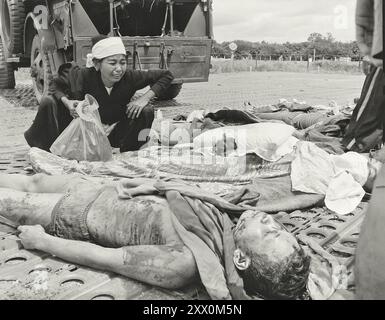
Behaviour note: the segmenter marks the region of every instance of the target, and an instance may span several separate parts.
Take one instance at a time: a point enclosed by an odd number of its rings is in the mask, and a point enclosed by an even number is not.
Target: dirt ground
[[[196,109],[204,109],[213,110],[224,107],[235,108],[244,108],[244,103],[248,102],[257,106],[275,103],[281,98],[304,100],[310,104],[328,104],[332,99],[341,105],[352,101],[359,96],[364,79],[363,75],[309,73],[259,72],[245,72],[241,73],[212,74],[208,83],[201,83],[185,84],[179,96],[174,100],[155,104],[157,108],[161,107],[165,117],[172,117],[178,114],[186,114]],[[12,90],[0,90],[0,154],[8,153],[10,149],[21,150],[26,146],[22,133],[26,130],[33,120],[37,107],[37,103],[34,97],[31,81],[28,77],[28,73],[25,69],[16,73],[17,86]]]

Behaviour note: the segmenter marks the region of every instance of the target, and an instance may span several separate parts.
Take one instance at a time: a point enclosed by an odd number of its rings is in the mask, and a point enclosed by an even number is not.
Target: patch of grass
[[[212,64],[211,73],[215,74],[222,73],[242,72],[249,71],[258,71],[267,72],[271,71],[292,72],[307,72],[338,73],[361,74],[358,62],[351,62],[327,61],[329,60],[321,61],[317,61],[308,65],[307,61],[258,61],[246,59],[240,60],[234,60],[234,62],[228,59],[212,59]]]

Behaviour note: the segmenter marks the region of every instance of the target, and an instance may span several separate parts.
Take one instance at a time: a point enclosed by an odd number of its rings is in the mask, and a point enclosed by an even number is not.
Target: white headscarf
[[[92,48],[92,53],[88,54],[87,53],[87,58],[86,67],[90,67],[94,66],[93,61],[91,60],[96,59],[100,59],[99,60],[110,56],[118,54],[126,54],[126,50],[124,45],[120,37],[111,37],[104,39],[97,42]]]

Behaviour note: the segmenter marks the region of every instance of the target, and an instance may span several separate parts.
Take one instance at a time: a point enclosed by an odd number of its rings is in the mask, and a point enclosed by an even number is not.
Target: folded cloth
[[[254,210],[262,211],[268,213],[274,213],[282,211],[287,212],[323,205],[324,195],[308,194],[300,192],[296,192],[292,191],[292,187],[290,175],[288,173],[287,175],[280,177],[265,179],[254,179],[252,184],[247,185],[240,189],[236,190],[227,190],[229,191],[221,196],[226,200],[237,205],[247,205],[254,206]]]
[[[252,206],[256,206],[258,202],[260,199],[260,193],[253,190],[250,186],[246,186],[239,190],[234,191],[229,194],[224,195],[224,199],[225,199],[231,203],[240,205],[242,204],[246,204]]]
[[[182,182],[169,182],[159,181],[153,186],[162,194],[172,190],[180,192],[184,196],[201,199],[203,201],[210,203],[219,209],[223,211],[231,214],[236,217],[238,217],[246,210],[254,209],[253,207],[247,206],[241,206],[233,204],[218,196],[211,194],[206,191],[194,186],[192,186]]]
[[[316,128],[309,129],[297,131],[293,134],[295,137],[303,141],[307,141],[312,142],[320,148],[327,152],[331,154],[343,154],[344,150],[340,138],[333,137],[327,136],[323,134]]]
[[[331,154],[340,155],[344,153],[344,151],[340,142],[338,141],[331,141],[329,142],[314,142],[316,146],[322,149],[328,153]]]

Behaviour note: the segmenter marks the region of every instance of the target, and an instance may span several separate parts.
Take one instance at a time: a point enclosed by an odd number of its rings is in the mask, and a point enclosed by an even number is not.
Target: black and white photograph
[[[383,70],[383,0],[0,0],[0,300],[136,300],[138,305],[132,304],[132,318],[170,318],[194,316],[245,316],[252,301],[281,300],[311,301],[316,300],[385,300],[385,166],[385,76]]]

